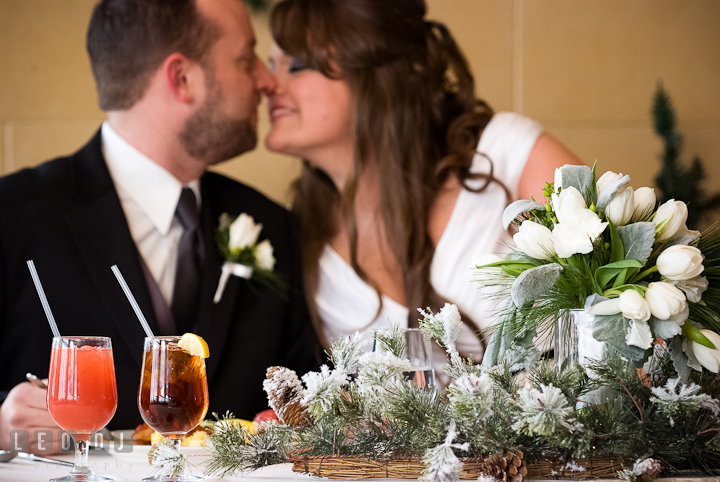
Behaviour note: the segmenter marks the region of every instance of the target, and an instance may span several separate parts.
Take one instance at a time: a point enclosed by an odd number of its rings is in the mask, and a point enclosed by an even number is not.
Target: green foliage
[[[406,348],[405,330],[400,327],[399,324],[392,324],[390,330],[375,330],[375,350],[391,353],[397,357],[401,357],[405,354]]]
[[[206,475],[218,475],[222,478],[249,470],[256,470],[264,466],[282,463],[286,460],[292,432],[290,428],[276,423],[265,423],[257,433],[252,434],[243,427],[232,422],[233,413],[227,412],[221,417],[216,413],[212,414],[217,420],[213,425],[213,431],[207,436],[211,444],[210,452],[213,457],[208,464],[205,470]]]
[[[664,151],[659,157],[662,164],[661,169],[655,180],[657,186],[662,193],[662,197],[658,196],[662,203],[670,199],[679,199],[686,200],[688,209],[688,217],[687,224],[692,228],[696,227],[707,213],[712,210],[720,207],[720,193],[708,194],[703,185],[707,177],[701,161],[697,156],[689,168],[683,166],[680,161],[680,154],[682,150],[683,142],[682,135],[676,131],[675,112],[670,99],[660,83],[654,97],[652,112],[654,123],[655,131],[664,140]]]

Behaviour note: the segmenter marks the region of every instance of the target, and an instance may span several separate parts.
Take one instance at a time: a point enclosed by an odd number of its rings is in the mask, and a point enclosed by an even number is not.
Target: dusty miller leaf
[[[596,315],[593,330],[593,337],[597,340],[605,343],[616,350],[624,357],[637,361],[642,360],[645,354],[645,350],[635,346],[627,345],[625,340],[629,327],[630,321],[620,313],[613,315]]]
[[[587,166],[569,165],[565,165],[560,168],[561,182],[562,188],[574,187],[585,197],[586,193],[594,192],[595,188],[595,179],[591,168]],[[592,200],[585,199],[589,206]]]
[[[511,298],[514,304],[518,307],[523,306],[526,302],[537,300],[546,294],[555,284],[558,280],[562,269],[561,265],[557,263],[551,263],[528,269],[518,276],[511,288]]]
[[[625,259],[630,259],[639,261],[644,264],[648,259],[652,251],[653,244],[655,240],[655,225],[651,222],[640,222],[618,227],[617,231],[621,238],[624,246],[625,254]]]
[[[680,383],[687,383],[691,372],[691,369],[688,363],[689,359],[682,349],[682,337],[674,337],[668,344],[668,348],[674,367],[677,372]]]
[[[655,337],[660,338],[667,340],[674,337],[682,332],[682,328],[673,321],[671,320],[659,320],[654,317],[652,317],[649,322],[652,332]]]
[[[534,210],[540,210],[545,211],[545,206],[538,202],[530,200],[517,200],[506,207],[502,217],[503,228],[507,230],[510,225],[520,214]]]

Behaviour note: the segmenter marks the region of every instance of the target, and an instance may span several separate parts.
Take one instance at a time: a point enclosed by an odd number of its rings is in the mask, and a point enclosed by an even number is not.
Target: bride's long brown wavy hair
[[[349,233],[351,265],[361,278],[375,288],[382,303],[379,287],[358,264],[354,201],[359,179],[369,159],[377,160],[383,221],[388,242],[401,267],[410,326],[417,326],[417,307],[440,308],[445,302],[430,285],[430,269],[435,247],[428,233],[429,213],[435,199],[448,177],[454,173],[468,190],[467,181],[479,177],[469,172],[480,134],[492,116],[492,109],[474,94],[474,80],[465,58],[449,31],[443,24],[425,19],[426,7],[424,0],[283,0],[276,5],[271,15],[271,27],[274,40],[282,50],[328,77],[347,81],[353,96],[355,128],[354,163],[341,193],[324,172],[305,161],[301,177],[293,185],[293,210],[300,221],[306,293],[316,331],[327,347],[314,301],[318,286],[318,262],[324,247],[342,227]],[[491,174],[478,190],[495,181]]]

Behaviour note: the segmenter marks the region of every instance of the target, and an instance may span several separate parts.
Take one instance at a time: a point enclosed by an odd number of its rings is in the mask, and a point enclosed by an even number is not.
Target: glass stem
[[[75,443],[75,469],[88,467],[88,440],[82,435],[78,435],[80,436],[76,436]]]
[[[180,451],[182,435],[178,436],[174,436],[170,438],[177,453],[180,454]],[[183,477],[184,473],[184,467],[181,467],[177,475],[178,478]]]

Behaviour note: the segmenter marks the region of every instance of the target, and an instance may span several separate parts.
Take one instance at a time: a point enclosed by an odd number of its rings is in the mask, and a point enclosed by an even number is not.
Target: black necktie
[[[200,284],[200,268],[202,260],[202,241],[198,225],[199,219],[196,198],[192,189],[183,187],[176,211],[176,215],[184,230],[179,242],[176,273],[171,310],[176,323],[179,334],[191,331],[196,318]]]

